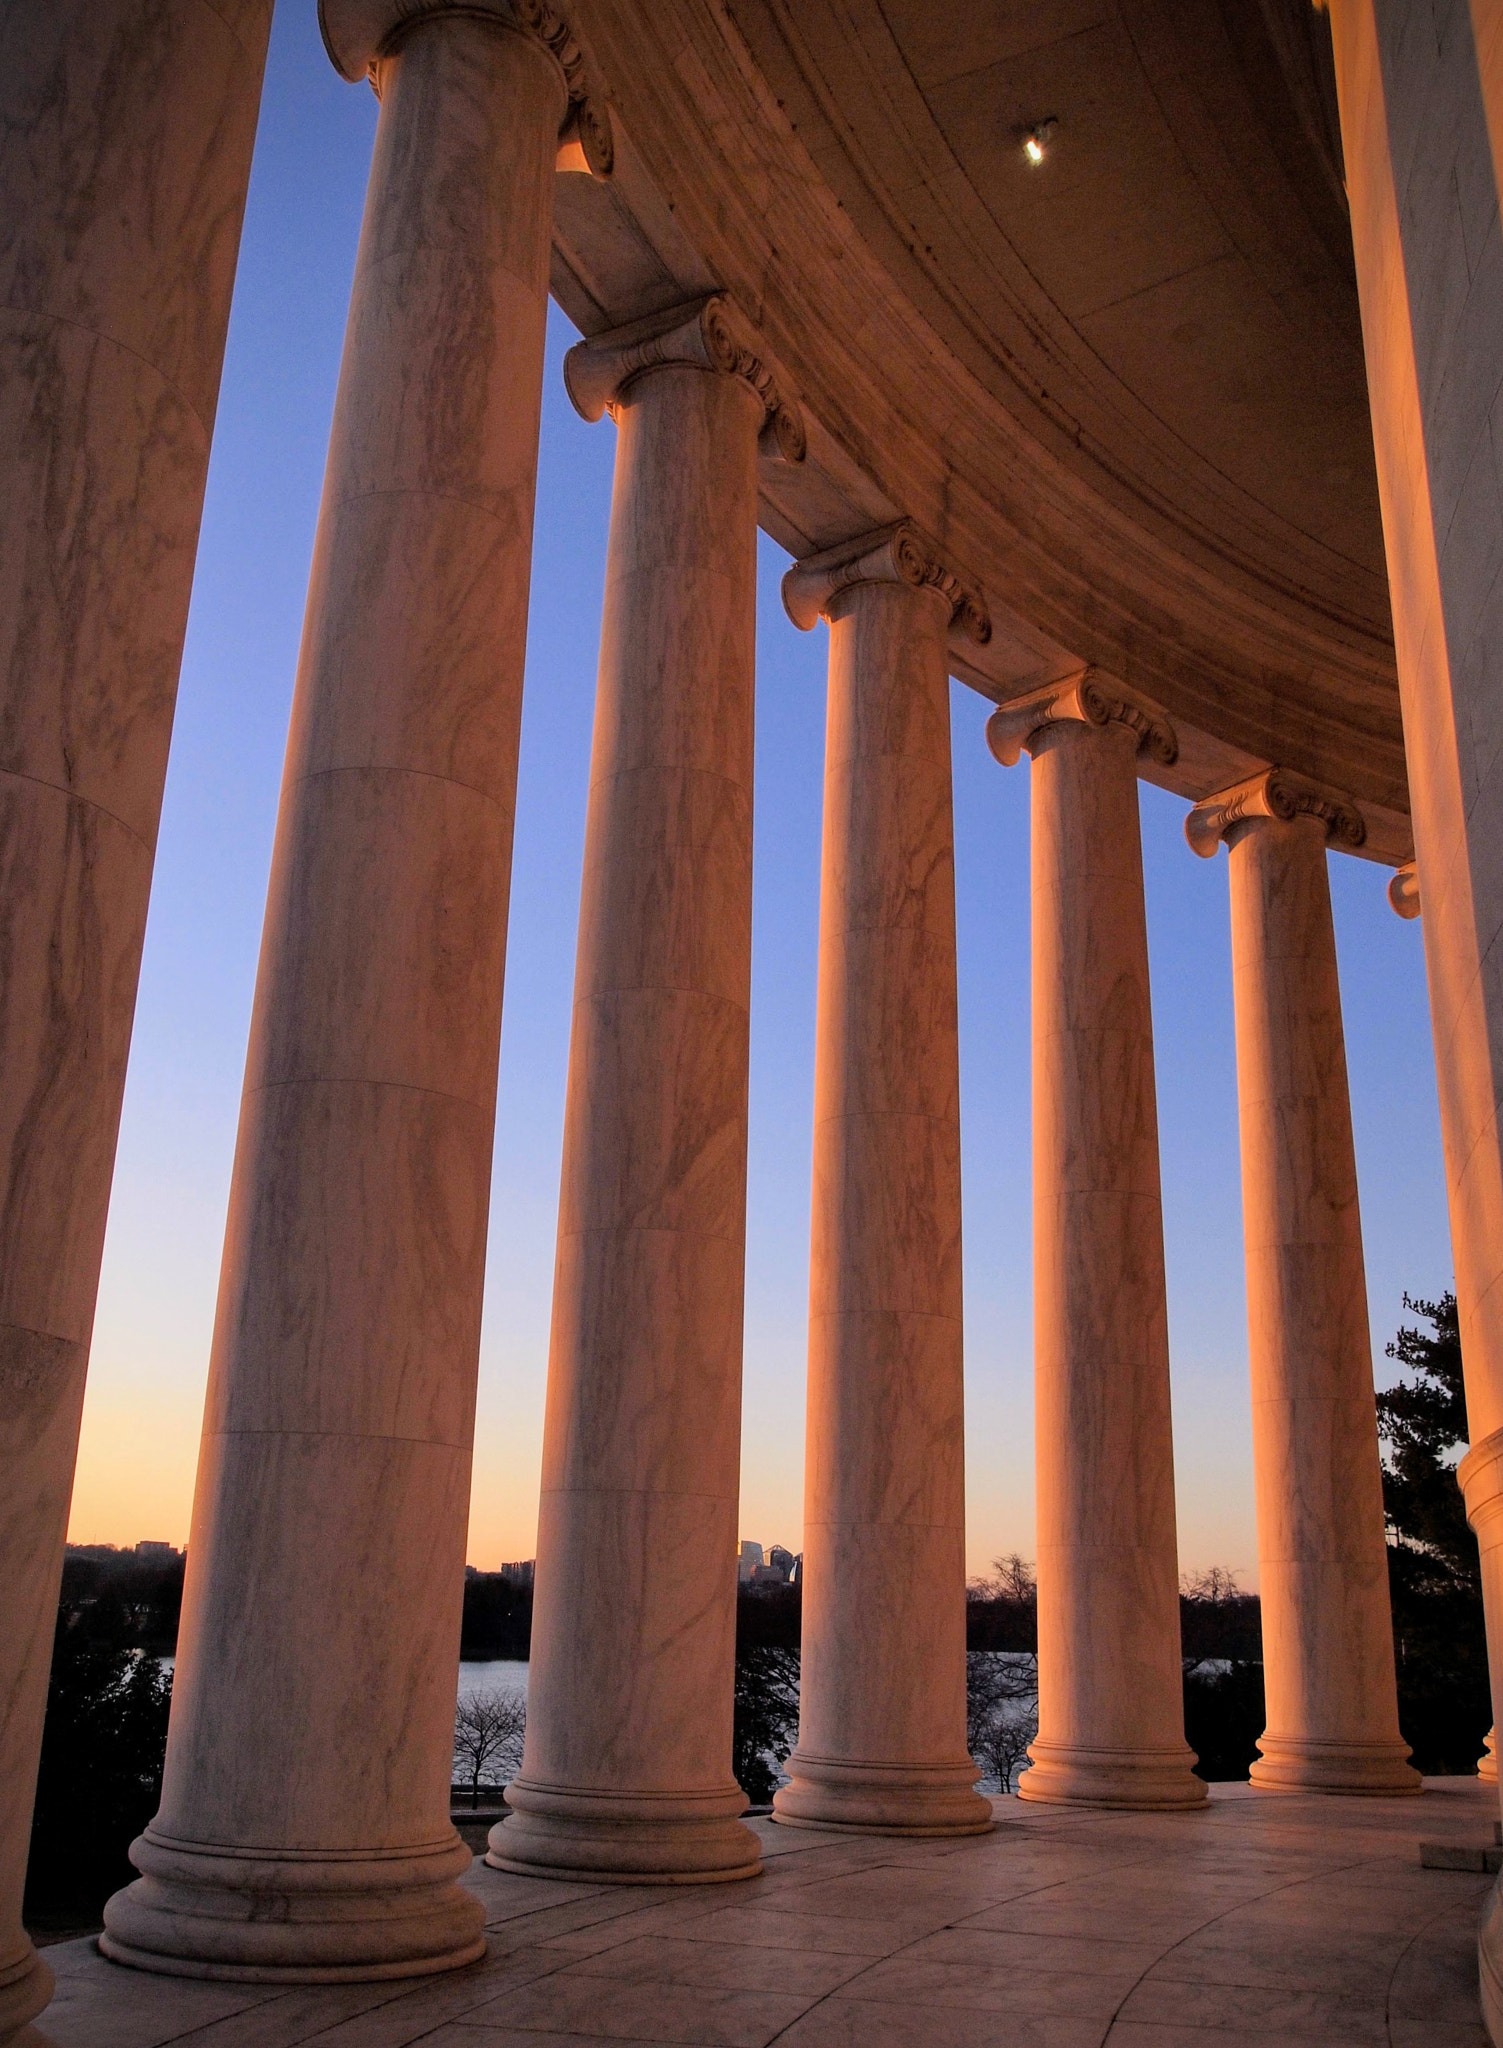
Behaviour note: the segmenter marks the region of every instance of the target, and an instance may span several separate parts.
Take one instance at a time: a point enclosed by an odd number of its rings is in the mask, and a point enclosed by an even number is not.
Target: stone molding
[[[1185,821],[1185,836],[1193,852],[1203,858],[1212,858],[1228,830],[1243,821],[1259,818],[1287,822],[1308,814],[1324,822],[1328,842],[1353,852],[1366,841],[1366,825],[1360,810],[1348,799],[1305,777],[1279,767],[1271,767],[1239,783],[1202,799],[1192,808]]]
[[[1499,1429],[1471,1447],[1456,1469],[1456,1479],[1463,1493],[1468,1523],[1478,1536],[1482,1550],[1494,1549],[1503,1537],[1503,1468],[1503,1429]]]
[[[763,453],[792,464],[803,462],[806,443],[800,407],[784,392],[776,369],[754,329],[724,292],[720,292],[586,339],[569,350],[564,360],[564,381],[572,403],[583,418],[593,424],[608,412],[614,418],[621,395],[633,379],[656,368],[679,364],[746,380],[763,405],[764,421],[760,445]]]
[[[984,602],[947,567],[911,520],[903,519],[799,560],[783,577],[782,598],[786,613],[799,630],[811,630],[841,591],[867,583],[895,582],[917,589],[933,588],[949,605],[951,627],[976,645],[985,645],[991,637],[991,622]]]
[[[409,29],[421,21],[445,17],[484,19],[536,39],[554,56],[564,74],[569,109],[560,132],[561,143],[576,145],[584,168],[597,178],[609,178],[614,162],[613,132],[604,89],[570,19],[547,0],[319,0],[318,17],[325,48],[337,72],[351,82],[373,77],[379,58],[390,53]]]
[[[1422,908],[1416,863],[1412,860],[1396,870],[1389,882],[1387,893],[1390,906],[1398,916],[1406,920],[1414,920],[1420,917]]]
[[[1092,666],[1044,686],[1002,705],[991,715],[986,728],[987,743],[995,758],[1004,766],[1015,766],[1025,748],[1031,751],[1035,737],[1052,726],[1072,722],[1103,728],[1118,722],[1135,733],[1138,753],[1146,753],[1161,766],[1169,767],[1178,759],[1178,738],[1164,711]]]

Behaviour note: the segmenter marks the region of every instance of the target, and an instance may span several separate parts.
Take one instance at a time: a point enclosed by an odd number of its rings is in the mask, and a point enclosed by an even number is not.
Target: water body
[[[457,1696],[461,1698],[492,1691],[521,1696],[525,1701],[528,1691],[529,1663],[522,1660],[489,1660],[485,1661],[464,1661],[459,1664]]]
[[[483,1692],[497,1691],[527,1697],[529,1665],[525,1660],[462,1661],[458,1666],[457,1699]],[[157,1660],[162,1671],[171,1677],[175,1667],[175,1657],[167,1656]]]

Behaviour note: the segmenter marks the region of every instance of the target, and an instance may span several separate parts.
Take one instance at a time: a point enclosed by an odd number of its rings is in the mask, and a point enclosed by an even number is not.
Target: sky
[[[122,1121],[70,1529],[73,1542],[185,1541],[254,976],[306,580],[376,108],[368,89],[341,83],[322,54],[311,4],[277,8],[205,508]],[[560,359],[576,335],[555,308],[549,329],[469,1556],[482,1569],[533,1555],[575,928],[614,429],[581,423],[563,394]],[[798,633],[783,616],[777,588],[788,558],[763,537],[759,594],[751,1105],[741,1535],[799,1549],[826,632]],[[1182,1569],[1225,1565],[1256,1586],[1225,855],[1199,861],[1183,842],[1184,801],[1142,785],[1142,817],[1153,983]],[[969,1572],[1010,1551],[1033,1557],[1028,987],[1028,767],[999,770],[984,746],[985,701],[956,683],[953,707],[963,1126]],[[1435,1295],[1452,1280],[1420,929],[1389,911],[1383,868],[1335,855],[1331,863],[1377,1376],[1394,1378],[1382,1349],[1402,1317],[1402,1294]]]

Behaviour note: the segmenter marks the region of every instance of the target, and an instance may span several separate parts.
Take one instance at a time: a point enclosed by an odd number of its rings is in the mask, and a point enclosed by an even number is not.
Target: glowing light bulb
[[[1058,119],[1051,116],[1037,123],[1025,133],[1023,141],[1023,153],[1029,165],[1036,168],[1043,164],[1054,134],[1059,125]]]

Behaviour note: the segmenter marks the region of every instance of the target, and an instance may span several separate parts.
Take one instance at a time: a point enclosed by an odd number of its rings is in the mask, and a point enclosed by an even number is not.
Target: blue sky
[[[252,987],[309,557],[376,107],[368,90],[339,82],[319,47],[311,4],[278,8],[230,334],[168,784],[107,1242],[71,1532],[75,1541],[185,1540]],[[555,311],[549,334],[470,1551],[481,1566],[532,1554],[568,1024],[613,429],[580,423],[565,400],[558,366],[574,332]],[[764,538],[760,595],[753,1034],[742,1534],[799,1546],[825,631],[797,634],[777,599],[786,557]],[[1144,786],[1142,803],[1161,1121],[1182,1564],[1227,1564],[1255,1583],[1225,858],[1201,863],[1184,846],[1184,802]],[[964,1133],[970,1568],[1033,1544],[1029,1161],[1027,766],[1002,772],[984,748],[985,702],[953,686]],[[1438,1292],[1451,1276],[1420,932],[1387,909],[1383,869],[1336,856],[1332,870],[1375,1343],[1380,1369],[1404,1291]]]

